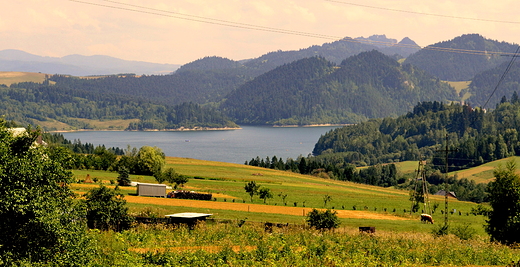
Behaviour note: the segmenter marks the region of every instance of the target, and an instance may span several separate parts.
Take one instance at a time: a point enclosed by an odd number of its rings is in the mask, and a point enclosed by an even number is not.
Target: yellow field
[[[45,79],[45,75],[47,75],[43,73],[21,72],[0,72],[0,84],[4,84],[8,86],[9,86],[14,83],[27,82],[31,82],[42,83]]]

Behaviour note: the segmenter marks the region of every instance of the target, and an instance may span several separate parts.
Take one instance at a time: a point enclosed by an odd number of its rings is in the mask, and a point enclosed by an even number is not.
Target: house
[[[453,191],[449,191],[451,192],[448,192],[448,198],[452,198],[457,199],[456,195]],[[446,195],[446,191],[444,190],[439,190],[438,192],[433,195],[437,195],[444,196]]]
[[[166,198],[166,194],[167,186],[164,184],[159,184],[141,183],[137,183],[137,195],[140,196],[145,196],[162,197]]]

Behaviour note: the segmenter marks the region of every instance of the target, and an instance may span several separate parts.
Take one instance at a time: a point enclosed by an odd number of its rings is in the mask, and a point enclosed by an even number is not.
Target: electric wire
[[[447,18],[458,19],[478,21],[489,22],[501,23],[516,24],[520,24],[520,21],[513,21],[497,20],[477,18],[464,17],[448,15],[423,12],[412,11],[408,10],[394,9],[390,8],[373,6],[348,2],[341,1],[335,0],[325,0],[323,1],[329,2],[347,5],[376,9],[388,11],[399,12],[413,14],[432,16]]]
[[[192,15],[171,11],[124,3],[111,0],[101,0],[109,3],[119,5],[119,6],[97,3],[88,2],[80,0],[66,0],[72,2],[101,7],[146,14],[173,18],[209,24],[220,26],[224,26],[249,30],[255,30],[276,33],[331,40],[338,41],[343,41],[355,43],[362,43],[374,45],[378,45],[408,48],[415,48],[436,51],[475,55],[515,55],[515,53],[495,51],[488,51],[452,48],[447,48],[429,45],[424,47],[412,44],[402,44],[391,42],[369,40],[359,39],[314,33],[276,28],[244,23],[235,22],[224,20]],[[353,3],[330,0],[325,1],[349,4]],[[387,9],[393,11],[398,11],[407,12],[401,10]],[[359,5],[359,6],[372,7],[372,6]],[[463,17],[452,17],[463,19]],[[421,15],[428,15],[427,12]]]
[[[482,108],[485,109],[486,105],[487,105],[491,98],[497,90],[500,85],[505,78],[505,77],[513,65],[515,60],[516,60],[518,52],[520,51],[520,46],[518,46],[516,51],[512,57],[512,58],[504,72],[498,82],[494,89],[483,106]]]

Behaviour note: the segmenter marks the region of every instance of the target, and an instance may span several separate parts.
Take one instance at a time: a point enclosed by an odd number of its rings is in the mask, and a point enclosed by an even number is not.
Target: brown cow
[[[421,214],[421,222],[429,223],[433,224],[434,222],[434,221],[431,215],[427,214]]]

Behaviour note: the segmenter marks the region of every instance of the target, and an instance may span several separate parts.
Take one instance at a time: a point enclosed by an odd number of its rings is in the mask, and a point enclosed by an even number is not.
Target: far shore
[[[63,130],[49,131],[47,132],[56,133],[81,132],[92,131],[115,131],[113,132],[121,131],[144,132],[169,132],[192,131],[216,131],[235,130],[239,130],[243,128],[237,127],[233,128],[229,127],[217,128],[202,127],[188,128],[181,127],[174,129],[157,129],[135,130],[108,129],[89,129],[67,130]],[[284,128],[311,127],[315,127],[350,126],[355,124],[311,124],[309,125],[260,125],[263,126],[269,126],[277,128]]]

